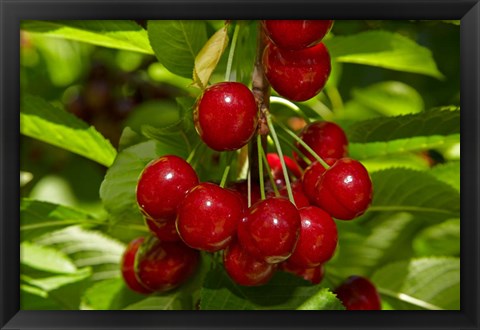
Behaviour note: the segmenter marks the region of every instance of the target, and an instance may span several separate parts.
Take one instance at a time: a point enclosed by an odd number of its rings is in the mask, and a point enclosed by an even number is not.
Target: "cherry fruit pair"
[[[330,57],[327,49],[324,44],[320,42],[333,26],[333,20],[266,20],[261,23],[269,39],[265,48],[262,61],[266,77],[275,91],[280,95],[292,101],[305,101],[317,95],[324,87],[330,74],[331,68]]]

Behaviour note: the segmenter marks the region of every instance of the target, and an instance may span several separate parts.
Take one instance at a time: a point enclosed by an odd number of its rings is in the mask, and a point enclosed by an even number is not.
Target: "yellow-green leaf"
[[[225,26],[216,32],[207,42],[195,58],[195,64],[193,72],[193,86],[194,86],[204,90],[207,85],[211,75],[215,69],[229,41],[227,27]]]

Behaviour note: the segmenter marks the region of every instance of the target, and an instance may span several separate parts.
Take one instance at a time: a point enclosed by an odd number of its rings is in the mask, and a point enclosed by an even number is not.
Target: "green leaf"
[[[132,304],[145,299],[145,295],[139,294],[127,288],[124,282],[123,278],[113,278],[101,281],[100,281],[89,287],[82,296],[81,307],[82,310],[117,310],[122,309],[128,305]]]
[[[294,275],[278,271],[268,284],[257,287],[246,287],[235,284],[229,277],[222,267],[218,267],[208,272],[201,294],[201,301],[200,308],[203,310],[282,310],[305,309],[331,309],[338,310],[343,309],[343,305],[339,302],[333,294],[320,285],[312,285],[306,281]]]
[[[29,172],[24,171],[20,171],[20,187],[26,186],[33,178],[33,174]]]
[[[373,203],[367,212],[391,211],[400,212],[407,212],[428,218],[432,221],[439,221],[458,216],[460,211],[460,193],[448,185],[438,180],[426,172],[422,172],[406,169],[391,169],[372,173],[371,175],[374,191]]]
[[[336,36],[324,42],[328,48],[331,56],[339,62],[362,64],[381,67],[389,69],[426,75],[440,79],[445,78],[437,67],[430,50],[418,44],[414,41],[406,37],[399,34],[385,31],[366,31],[354,35],[344,36]]]
[[[134,21],[126,20],[88,20],[48,21],[24,20],[21,24],[21,29],[34,33],[40,33],[48,36],[74,40],[111,48],[121,49],[139,52],[147,54],[154,54],[150,45],[146,31]]]
[[[359,223],[360,219],[352,222],[337,221],[338,234],[339,236],[337,249],[334,257],[326,266],[326,275],[328,279],[330,273],[336,274],[340,278],[345,278],[353,274],[367,276],[387,262],[395,260],[401,260],[412,256],[411,245],[411,239],[420,224],[418,222],[412,214],[404,212],[390,213],[392,212],[384,212],[372,217],[365,221]]]
[[[376,271],[372,278],[383,299],[385,299],[396,309],[460,310],[460,260],[456,258],[438,257],[440,258],[422,258],[393,263],[386,266]]]
[[[125,249],[125,245],[99,231],[87,230],[77,227],[69,227],[64,229],[44,235],[33,242],[37,244],[54,248],[60,251],[69,257],[78,268],[87,267],[92,268],[92,280],[97,281],[120,276],[120,268],[119,264],[122,256]]]
[[[139,210],[136,199],[136,187],[140,174],[149,162],[163,155],[174,154],[182,157],[186,156],[184,152],[171,145],[150,140],[127,148],[120,152],[114,163],[108,170],[100,188],[100,196],[104,206],[110,215],[111,230],[118,226],[114,236],[124,240],[134,239],[134,235],[139,235],[139,231],[145,233],[147,230],[144,224],[143,217]]]
[[[73,152],[97,162],[108,167],[112,164],[117,152],[113,147],[93,126],[89,126],[84,122],[67,112],[51,105],[44,100],[35,96],[27,95],[21,98],[20,125],[20,132],[25,135]]]
[[[435,166],[431,169],[430,173],[434,176],[439,180],[448,184],[454,188],[458,191],[460,191],[460,161],[451,161],[444,164],[440,164]]]
[[[364,106],[374,110],[381,115],[388,116],[395,116],[421,112],[424,108],[423,100],[420,94],[413,88],[401,82],[395,81],[387,81],[374,84],[364,88],[359,88],[352,90],[354,101],[358,102]]]
[[[355,159],[359,159],[365,167],[370,174],[374,172],[391,168],[406,168],[414,170],[425,171],[430,169],[428,161],[420,155],[409,153],[404,154],[392,155],[364,159],[363,157],[354,157]]]
[[[347,133],[349,141],[355,143],[362,143],[394,140],[419,136],[442,135],[451,135],[460,133],[460,113],[459,108],[455,108],[445,107],[416,114],[412,114],[401,116],[378,118],[363,121],[355,123],[348,127]]]
[[[392,140],[390,140],[383,142],[355,143],[349,143],[349,153],[350,157],[360,160],[377,157],[388,157],[392,155],[401,154],[418,151],[432,149],[441,148],[460,141],[460,134],[454,134],[446,136],[438,135],[422,136]]]
[[[30,240],[49,232],[74,225],[89,226],[96,225],[100,222],[90,215],[82,211],[68,207],[40,201],[26,199],[22,199],[20,206],[20,237],[21,241]]]
[[[48,277],[40,278],[33,278],[29,276],[25,275],[20,276],[21,280],[31,285],[41,289],[47,292],[53,291],[63,286],[84,280],[91,275],[91,270],[88,268],[83,268],[74,273],[69,274],[57,275]]]
[[[413,241],[413,247],[417,256],[460,256],[460,219],[452,219],[427,228],[418,234]]]
[[[207,87],[210,77],[215,69],[229,41],[227,25],[220,29],[210,38],[197,55],[194,62],[193,79],[193,85],[203,90]]]
[[[20,246],[20,264],[39,270],[47,272],[63,274],[69,274],[77,272],[77,268],[73,263],[65,254],[53,248],[42,246],[28,242],[23,242]]]
[[[148,21],[148,37],[152,47],[159,62],[163,64],[167,69],[173,73],[187,78],[191,78],[193,71],[195,58],[204,44],[207,42],[206,24],[204,21],[188,20],[163,20],[159,21]]]

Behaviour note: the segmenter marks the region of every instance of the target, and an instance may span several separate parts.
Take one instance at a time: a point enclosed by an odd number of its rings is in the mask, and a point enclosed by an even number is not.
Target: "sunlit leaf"
[[[49,36],[79,41],[105,47],[121,49],[139,52],[149,54],[154,54],[150,45],[146,31],[133,20],[71,20],[65,21],[57,20],[53,21],[41,20],[22,20],[21,29],[34,33],[40,33]]]
[[[107,166],[111,165],[116,155],[116,151],[108,140],[105,139],[93,126],[89,126],[84,122],[73,115],[61,109],[54,107],[44,100],[38,97],[29,95],[24,95],[21,100],[20,119],[20,132],[25,135],[51,144],[88,158],[101,164]]]
[[[201,89],[205,89],[207,85],[211,75],[215,69],[229,41],[227,25],[219,30],[210,38],[197,55],[195,59],[193,73],[193,85]]]
[[[324,42],[333,58],[340,62],[362,64],[376,66],[395,70],[422,74],[434,77],[440,79],[444,77],[437,67],[430,50],[418,44],[414,41],[406,37],[399,34],[386,31],[366,31],[353,35],[343,36],[339,36],[329,39]]]
[[[439,258],[423,258],[393,263],[386,266],[376,271],[372,278],[372,280],[381,294],[383,299],[387,299],[390,304],[396,309],[460,310],[460,260],[457,258],[437,257]]]

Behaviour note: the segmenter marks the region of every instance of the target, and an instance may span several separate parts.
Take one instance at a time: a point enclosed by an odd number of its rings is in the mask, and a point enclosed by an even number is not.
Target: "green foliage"
[[[112,20],[108,21],[102,20],[88,20],[50,21],[27,20],[22,22],[21,29],[33,33],[43,34],[48,36],[84,42],[100,46],[127,50],[139,52],[147,54],[153,54],[146,32],[143,28],[133,21],[123,20]]]
[[[373,281],[390,305],[397,309],[460,310],[460,260],[456,258],[437,257],[439,258],[423,258],[393,263],[386,266],[376,271],[372,278]]]
[[[362,64],[376,66],[396,70],[427,75],[440,79],[444,77],[438,69],[431,52],[429,49],[419,45],[405,36],[387,31],[366,31],[355,35],[343,36],[338,36],[325,41],[331,55],[335,59],[340,62]]]
[[[148,36],[152,47],[158,60],[171,72],[184,77],[191,78],[192,76],[195,59],[200,50],[207,40],[206,25],[204,21],[180,21],[182,20],[168,21],[163,20],[161,21],[148,21]]]
[[[311,285],[306,281],[288,273],[282,272],[277,272],[271,280],[266,285],[258,287],[245,287],[235,284],[226,273],[223,267],[217,267],[208,273],[202,290],[200,306],[202,310],[278,310],[305,309],[310,309],[317,310],[321,309],[330,310],[340,310],[344,309],[342,304],[337,300],[335,295],[321,285]]]
[[[20,123],[20,130],[22,134],[51,144],[78,154],[93,160],[103,165],[107,166],[111,165],[116,155],[116,151],[110,143],[93,127],[86,124],[71,114],[61,109],[56,108],[37,96],[26,95],[21,98]]]

